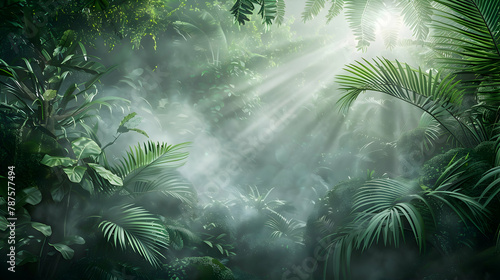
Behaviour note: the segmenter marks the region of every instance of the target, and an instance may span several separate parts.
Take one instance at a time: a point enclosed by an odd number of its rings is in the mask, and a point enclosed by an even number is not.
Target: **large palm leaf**
[[[124,181],[124,186],[131,185],[136,182],[147,181],[154,179],[164,171],[172,168],[181,166],[188,155],[188,152],[181,151],[190,144],[188,143],[183,143],[175,145],[170,145],[163,143],[149,141],[143,144],[143,146],[139,145],[130,148],[126,155],[114,169],[115,173],[122,177]]]
[[[283,216],[275,211],[269,211],[268,215],[269,219],[266,223],[266,226],[272,230],[271,237],[274,238],[278,238],[285,237],[299,244],[303,244],[303,233],[305,225],[303,222],[293,219],[288,219]]]
[[[424,40],[427,36],[429,32],[429,24],[431,21],[431,16],[433,15],[433,11],[431,3],[431,0],[410,0],[406,1],[399,1],[398,5],[401,9],[401,13],[403,17],[404,22],[413,30],[413,35],[419,40]]]
[[[384,5],[383,0],[350,0],[345,5],[346,10],[345,14],[350,27],[358,41],[357,49],[365,50],[371,44],[369,43],[375,40],[375,23],[379,15],[379,11],[383,9]]]
[[[449,210],[467,225],[471,224],[480,231],[484,231],[487,211],[476,199],[464,193],[461,188],[467,180],[473,175],[474,165],[470,165],[468,158],[464,158],[451,162],[432,188],[423,187],[415,182],[390,179],[377,179],[366,182],[356,195],[353,207],[354,219],[338,232],[330,236],[333,240],[330,245],[334,263],[334,271],[337,278],[349,276],[349,259],[353,249],[357,249],[362,251],[368,249],[372,244],[383,241],[384,245],[391,244],[398,248],[401,239],[405,242],[406,232],[410,232],[414,240],[421,250],[424,246],[428,238],[436,228],[438,221],[436,213]]]
[[[161,222],[151,214],[142,208],[131,205],[123,205],[109,209],[101,219],[99,226],[106,240],[112,244],[116,248],[120,247],[123,250],[130,249],[139,254],[144,258],[152,265],[156,267],[160,265],[159,257],[163,257],[161,250],[168,248],[169,237],[167,232]]]
[[[438,17],[433,27],[440,32],[436,36],[438,40],[438,49],[446,52],[452,55],[439,60],[447,67],[461,73],[470,73],[476,76],[475,83],[482,82],[482,87],[479,92],[482,100],[491,104],[496,105],[500,104],[500,98],[497,93],[496,87],[500,85],[500,27],[499,23],[500,19],[500,6],[497,1],[485,0],[437,0],[435,1],[443,6],[437,13]],[[474,83],[473,88],[478,86]]]
[[[165,143],[157,143],[150,141],[142,145],[138,145],[130,148],[127,154],[113,170],[117,174],[123,179],[123,188],[115,190],[122,191],[134,197],[138,197],[153,192],[158,192],[158,194],[176,198],[185,203],[191,205],[195,203],[196,199],[195,191],[190,183],[184,179],[174,168],[181,166],[189,153],[182,150],[190,144],[188,143],[183,143],[175,145],[168,145]]]
[[[196,202],[196,194],[192,185],[186,180],[175,170],[167,170],[155,180],[137,181],[133,186],[129,188],[132,195],[137,197],[150,193],[155,192],[159,194],[167,197],[171,197],[175,198],[184,203],[188,205],[194,205]]]
[[[371,62],[365,60],[347,65],[344,69],[352,75],[339,75],[338,80],[342,90],[347,92],[338,102],[342,110],[349,108],[361,93],[368,91],[375,91],[383,93],[404,101],[419,108],[433,117],[441,126],[445,130],[463,146],[474,146],[484,139],[477,139],[477,135],[472,127],[460,117],[461,111],[459,106],[463,96],[463,91],[457,86],[458,82],[453,75],[444,75],[431,71],[427,73],[420,69],[414,69],[406,64],[402,64],[398,61],[392,62],[384,58],[379,58]]]

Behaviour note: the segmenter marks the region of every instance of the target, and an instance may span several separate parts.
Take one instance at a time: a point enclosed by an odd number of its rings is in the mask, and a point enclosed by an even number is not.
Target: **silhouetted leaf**
[[[54,244],[49,243],[49,245],[53,247],[58,251],[60,252],[64,259],[68,260],[73,258],[74,254],[74,250],[68,246],[60,243]]]

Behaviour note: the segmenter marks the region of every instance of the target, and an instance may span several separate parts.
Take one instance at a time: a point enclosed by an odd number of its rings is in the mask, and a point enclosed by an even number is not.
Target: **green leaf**
[[[107,0],[91,0],[87,3],[86,7],[90,7],[93,8],[98,11],[106,10],[109,6],[109,1]]]
[[[16,264],[17,266],[21,266],[27,263],[34,263],[38,262],[39,258],[40,257],[26,250],[22,250],[16,253]]]
[[[91,194],[93,194],[94,190],[94,187],[92,181],[88,179],[84,179],[86,180],[82,180],[81,187],[85,190],[86,190]]]
[[[75,32],[72,30],[66,30],[63,34],[63,35],[59,41],[58,44],[59,47],[66,48],[70,47],[75,39]]]
[[[82,137],[72,141],[72,147],[74,152],[77,159],[78,160],[85,158],[86,158],[92,155],[96,156],[100,154],[101,150],[99,146],[91,139],[83,137]]]
[[[255,8],[254,3],[258,5],[258,1],[252,0],[237,0],[233,6],[230,11],[231,13],[239,23],[240,24],[244,25],[246,21],[249,21],[249,17],[253,12]]]
[[[143,135],[147,137],[148,138],[149,138],[148,134],[144,131],[140,129],[135,128],[131,128],[128,130],[133,131],[134,131]]]
[[[220,244],[216,244],[216,246],[221,254],[224,254],[224,251],[221,245]]]
[[[0,231],[5,231],[7,229],[7,225],[9,224],[7,220],[4,216],[0,216]]]
[[[47,237],[51,235],[52,233],[52,231],[51,226],[43,224],[44,223],[35,222],[31,222],[32,227],[37,230],[41,232],[43,235]]]
[[[213,246],[212,242],[211,242],[207,240],[202,241],[205,243],[212,248],[213,248]]]
[[[52,167],[58,166],[62,166],[66,167],[71,166],[77,163],[77,161],[68,157],[56,157],[50,156],[46,154],[42,160],[41,159],[41,163],[47,166]]]
[[[107,181],[113,185],[118,186],[123,186],[123,182],[121,178],[113,173],[102,166],[94,163],[88,163],[89,166],[94,170],[102,177],[107,180]]]
[[[68,246],[60,243],[54,244],[49,243],[49,245],[53,247],[62,254],[63,258],[67,260],[72,259],[74,255],[74,250]]]
[[[36,205],[41,202],[42,198],[42,195],[38,188],[34,187],[32,187],[24,189],[21,191],[22,195],[20,200],[32,205]]]
[[[64,188],[62,184],[58,184],[60,185],[54,185],[51,190],[51,194],[52,198],[55,202],[61,202],[64,197],[67,193],[67,189]]]
[[[119,125],[120,127],[123,126],[134,117],[138,114],[135,112],[133,112],[129,114],[123,118]]]
[[[105,216],[98,226],[107,241],[112,244],[115,248],[130,249],[139,254],[154,267],[160,267],[160,262],[159,257],[165,258],[160,252],[167,248],[169,241],[169,236],[165,228],[157,218],[147,211],[145,209],[131,205],[121,205],[123,206],[114,207],[106,211]]]
[[[315,16],[319,14],[320,11],[324,8],[326,0],[306,0],[306,5],[302,14],[302,18],[304,22],[305,21],[312,20]]]
[[[76,235],[71,235],[73,236],[69,236],[65,237],[63,242],[62,243],[62,244],[67,245],[71,245],[76,244],[80,245],[85,244],[85,240],[83,237]]]
[[[70,181],[76,183],[80,183],[84,175],[87,168],[88,167],[80,166],[73,166],[75,167],[65,168],[63,170],[67,175]]]
[[[57,95],[57,91],[52,89],[47,89],[43,94],[43,99],[46,101],[50,101],[54,99]]]
[[[127,155],[113,171],[124,179],[124,185],[128,185],[134,182],[149,180],[154,176],[160,175],[165,172],[167,168],[177,167],[183,164],[184,159],[188,156],[187,152],[181,151],[186,147],[188,143],[184,143],[176,145],[168,145],[165,143],[158,143],[150,141],[143,145],[143,148],[139,145],[135,147],[131,147]]]

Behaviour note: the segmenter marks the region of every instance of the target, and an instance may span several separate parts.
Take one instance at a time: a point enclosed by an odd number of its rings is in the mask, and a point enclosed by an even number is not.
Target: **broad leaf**
[[[118,186],[123,186],[123,182],[121,178],[113,173],[102,166],[94,163],[88,163],[89,166],[98,174],[105,179],[110,183],[113,185]]]
[[[77,161],[68,157],[57,157],[46,155],[45,155],[43,159],[42,158],[41,163],[47,166],[52,167],[58,166],[62,166],[66,167],[71,166],[77,163]]]
[[[36,205],[41,202],[42,198],[42,195],[39,189],[35,187],[31,187],[29,188],[23,189],[22,192],[21,190],[20,201],[24,201],[24,202],[32,205]]]
[[[66,174],[71,182],[78,183],[80,183],[87,169],[87,167],[83,166],[73,166],[75,167],[65,168],[63,170]]]
[[[42,234],[46,236],[46,237],[51,236],[52,232],[51,226],[43,224],[44,223],[35,222],[31,222],[32,227],[37,230],[41,232]]]
[[[71,245],[76,244],[80,245],[85,244],[85,239],[82,237],[77,235],[74,235],[70,236],[66,236],[63,241],[62,244],[67,245]]]
[[[75,155],[77,159],[78,160],[89,157],[90,156],[96,156],[100,154],[101,150],[99,146],[92,140],[88,138],[82,137],[72,141],[72,147]]]
[[[57,95],[57,91],[52,89],[50,89],[46,90],[43,94],[43,99],[46,101],[50,101],[54,99]]]
[[[68,246],[60,243],[54,244],[49,243],[49,245],[53,247],[58,251],[60,252],[64,259],[69,260],[73,258],[74,254],[74,250]]]

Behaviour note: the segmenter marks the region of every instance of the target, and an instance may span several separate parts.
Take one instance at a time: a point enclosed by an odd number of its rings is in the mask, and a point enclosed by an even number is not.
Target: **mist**
[[[281,1],[262,1],[99,1],[67,3],[63,1],[37,2],[29,7],[24,1],[0,8],[9,20],[1,53],[1,168],[0,179],[9,187],[1,193],[1,221],[2,274],[13,279],[303,279],[497,279],[498,269],[498,146],[498,98],[493,94],[498,84],[495,68],[475,57],[489,54],[494,62],[496,50],[485,42],[499,43],[497,37],[479,40],[479,31],[463,22],[498,29],[497,19],[478,23],[468,11],[477,2],[478,15],[493,13],[499,9],[489,1],[383,1],[361,7],[354,1]],[[15,19],[30,9],[33,35]]]

